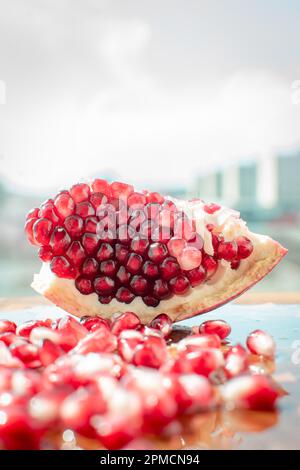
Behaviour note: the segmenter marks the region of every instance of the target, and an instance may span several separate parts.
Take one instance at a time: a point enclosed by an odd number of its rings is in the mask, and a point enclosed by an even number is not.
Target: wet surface
[[[300,449],[300,305],[276,305],[272,304],[256,305],[236,305],[232,304],[200,317],[193,318],[177,324],[174,335],[175,340],[186,334],[190,327],[198,324],[205,320],[222,318],[229,322],[232,328],[232,332],[229,338],[231,343],[240,342],[244,345],[247,335],[256,328],[266,329],[274,338],[277,346],[276,362],[271,367],[275,366],[274,377],[287,393],[280,401],[277,411],[272,412],[234,411],[219,410],[191,417],[187,417],[183,420],[176,436],[169,439],[159,440],[151,440],[153,448],[165,449],[190,448],[205,449],[209,448],[218,449]],[[36,306],[25,310],[5,311],[0,312],[0,318],[8,318],[19,323],[33,318],[61,317],[64,313],[60,309],[50,306]],[[68,448],[81,447],[93,447],[93,443],[76,441],[68,436],[63,446]],[[262,367],[258,362],[257,367]]]

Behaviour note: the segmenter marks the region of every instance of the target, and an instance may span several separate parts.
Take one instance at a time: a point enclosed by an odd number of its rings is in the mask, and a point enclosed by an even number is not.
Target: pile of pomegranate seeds
[[[52,199],[48,199],[38,208],[31,210],[27,217],[25,229],[29,242],[40,247],[39,256],[42,261],[50,264],[51,271],[60,278],[74,279],[77,290],[83,295],[97,294],[100,303],[109,304],[113,299],[129,305],[136,297],[141,297],[146,306],[157,307],[161,301],[176,295],[181,295],[209,280],[222,260],[228,262],[233,271],[239,268],[241,261],[249,257],[253,250],[253,245],[247,237],[240,236],[233,240],[225,241],[223,236],[212,223],[207,225],[207,236],[211,238],[212,251],[209,255],[205,250],[202,238],[196,231],[196,221],[179,208],[170,200],[154,192],[136,192],[133,186],[118,182],[110,184],[106,180],[97,179],[89,185],[84,183],[74,185],[68,190],[61,191]],[[216,204],[206,205],[202,202],[202,212],[210,218],[222,208]]]
[[[232,328],[223,320],[206,321],[176,342],[172,340],[172,324],[167,314],[160,314],[148,325],[142,325],[138,317],[131,311],[116,316],[111,320],[98,317],[84,317],[79,321],[68,315],[55,321],[47,320],[30,321],[18,326],[7,320],[0,320],[0,449],[36,449],[49,448],[52,436],[61,436],[68,431],[79,437],[91,440],[93,447],[103,447],[109,449],[130,448],[131,442],[140,442],[151,435],[169,436],[180,433],[181,417],[222,407],[229,409],[269,410],[273,409],[280,394],[279,388],[266,373],[254,373],[251,364],[256,354],[267,358],[274,356],[275,348],[273,339],[265,331],[257,330],[249,335],[247,341],[248,351],[240,344],[230,345],[226,340]]]

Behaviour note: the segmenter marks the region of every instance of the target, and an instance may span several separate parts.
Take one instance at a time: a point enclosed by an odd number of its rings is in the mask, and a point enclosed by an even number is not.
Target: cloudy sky
[[[129,180],[141,186],[189,186],[195,175],[239,159],[260,158],[279,149],[290,149],[300,144],[300,74],[299,61],[300,39],[300,2],[296,0],[225,0],[59,0],[0,0],[0,175],[11,184],[33,191],[56,187],[96,175],[104,175]]]

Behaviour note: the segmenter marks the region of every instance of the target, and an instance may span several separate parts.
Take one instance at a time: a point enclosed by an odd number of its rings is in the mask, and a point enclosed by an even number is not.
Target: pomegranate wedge
[[[117,312],[131,311],[139,316],[143,323],[149,322],[159,314],[166,312],[173,322],[212,310],[237,297],[270,272],[288,251],[269,237],[250,232],[238,212],[215,204],[205,203],[201,200],[182,201],[145,191],[137,193],[131,185],[117,182],[110,184],[104,180],[97,179],[90,184],[77,184],[68,190],[64,190],[29,213],[25,227],[26,234],[31,244],[39,246],[39,256],[43,263],[40,273],[34,276],[33,288],[60,307],[76,316],[97,315],[108,318]]]

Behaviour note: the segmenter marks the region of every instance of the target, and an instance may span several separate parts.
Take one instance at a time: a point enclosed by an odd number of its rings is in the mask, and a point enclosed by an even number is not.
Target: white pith
[[[74,280],[58,278],[51,272],[49,263],[43,263],[40,273],[34,276],[32,287],[54,303],[68,312],[77,316],[92,315],[99,315],[109,319],[114,313],[131,311],[137,314],[145,324],[161,313],[167,313],[173,321],[178,321],[213,309],[238,296],[257,282],[269,272],[287,252],[279,243],[266,236],[255,234],[249,231],[244,221],[239,218],[239,213],[230,209],[222,208],[213,214],[207,214],[203,209],[203,205],[201,201],[194,202],[176,201],[176,205],[196,220],[197,231],[203,239],[206,253],[213,254],[210,232],[206,228],[206,224],[214,224],[222,234],[226,240],[231,240],[241,235],[248,237],[253,243],[254,249],[251,256],[241,262],[240,267],[236,270],[232,270],[229,263],[221,260],[217,271],[212,278],[201,285],[190,289],[186,295],[175,295],[166,300],[162,300],[157,307],[146,306],[141,297],[137,297],[129,304],[121,303],[114,299],[107,305],[99,303],[97,294],[83,295],[76,289]]]

